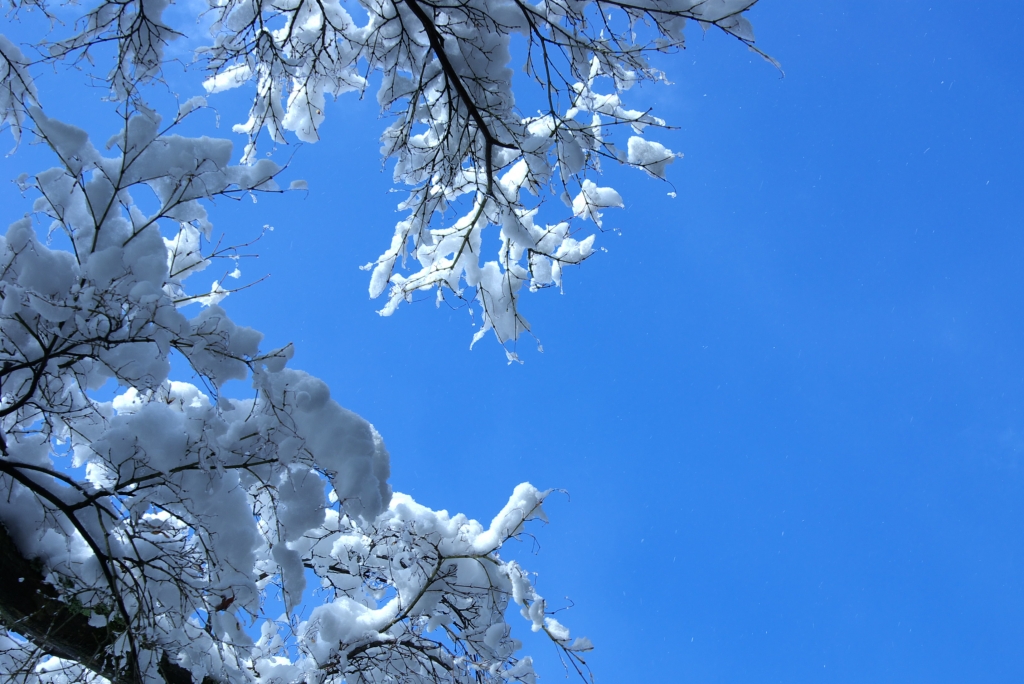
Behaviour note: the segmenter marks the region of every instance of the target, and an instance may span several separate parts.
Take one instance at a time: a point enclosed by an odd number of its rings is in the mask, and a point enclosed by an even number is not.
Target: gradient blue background
[[[392,451],[394,487],[429,505],[489,520],[519,481],[568,490],[547,506],[553,522],[508,551],[537,573],[539,589],[555,606],[576,605],[557,617],[598,646],[590,660],[598,682],[1024,682],[1024,303],[1024,142],[1024,79],[1018,37],[1024,25],[1024,5],[1014,2],[764,2],[750,14],[762,48],[781,62],[786,78],[732,39],[692,27],[687,51],[661,61],[675,85],[631,91],[630,105],[648,105],[679,128],[657,138],[687,156],[670,170],[671,187],[634,172],[609,170],[629,208],[609,213],[599,245],[608,249],[567,274],[565,290],[524,297],[524,310],[545,348],[519,345],[526,364],[509,366],[492,338],[467,351],[472,330],[466,311],[407,304],[386,320],[365,297],[367,274],[356,269],[384,249],[396,219],[389,172],[380,170],[376,100],[349,97],[330,107],[321,144],[301,147],[289,173],[310,180],[311,192],[222,207],[214,216],[231,236],[251,235],[264,222],[276,227],[259,245],[260,262],[242,264],[246,275],[273,274],[270,280],[224,301],[234,318],[268,333],[268,346],[296,342],[295,364],[328,380],[337,399],[378,426]],[[561,681],[564,672],[552,647],[528,638],[546,681]],[[244,118],[222,97],[224,123]],[[17,155],[4,168],[28,169]]]

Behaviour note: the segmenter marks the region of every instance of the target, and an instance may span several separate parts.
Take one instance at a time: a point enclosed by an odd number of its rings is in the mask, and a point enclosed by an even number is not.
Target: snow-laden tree
[[[519,291],[560,284],[561,269],[592,254],[594,235],[580,239],[578,223],[600,224],[603,209],[621,204],[619,194],[592,179],[602,160],[635,166],[660,179],[676,155],[642,133],[664,123],[648,112],[626,109],[620,95],[638,81],[664,78],[648,61],[648,52],[679,49],[686,19],[720,27],[751,46],[750,26],[742,16],[753,0],[661,0],[522,3],[517,0],[363,0],[348,7],[325,0],[213,0],[200,22],[212,36],[198,54],[210,93],[254,83],[250,121],[235,127],[248,141],[237,166],[228,140],[179,135],[178,126],[207,106],[203,97],[188,98],[166,122],[147,102],[186,26],[173,26],[165,0],[105,0],[76,17],[77,6],[15,0],[11,16],[40,11],[58,28],[28,45],[0,35],[0,121],[18,142],[29,136],[51,149],[57,166],[16,180],[32,207],[0,241],[0,679],[29,682],[430,682],[535,681],[532,660],[522,655],[507,614],[519,611],[531,629],[546,634],[580,673],[591,642],[571,635],[550,613],[526,571],[497,552],[532,519],[542,518],[545,492],[523,483],[489,525],[421,506],[389,488],[389,453],[371,424],[334,403],[324,382],[288,366],[292,347],[263,351],[260,332],[234,324],[220,303],[231,291],[224,278],[195,290],[193,276],[220,259],[233,266],[247,245],[215,237],[204,203],[221,198],[280,191],[281,165],[254,155],[264,131],[275,142],[316,139],[328,96],[364,91],[376,77],[380,107],[394,118],[382,136],[384,155],[393,159],[395,182],[410,187],[390,246],[370,268],[372,296],[389,291],[385,314],[422,289],[477,302],[483,320],[475,339],[492,329],[501,343],[511,345],[528,327],[518,311]],[[32,71],[66,64],[106,83],[120,122],[100,151],[86,131],[48,116]],[[511,90],[514,53],[540,95],[536,114],[521,112]],[[495,226],[497,259],[489,261],[482,246],[487,228]],[[231,379],[251,386],[240,399],[221,392]],[[300,620],[298,606],[314,607]]]
[[[166,129],[154,112],[126,104],[124,128],[111,139],[111,155],[100,154],[84,132],[29,107],[26,120],[60,160],[59,166],[18,181],[37,196],[33,209],[62,250],[42,243],[29,216],[13,223],[0,241],[0,419],[0,616],[7,633],[0,637],[0,678],[30,681],[334,682],[533,680],[530,658],[520,658],[505,614],[511,600],[536,629],[543,630],[572,657],[590,647],[548,616],[525,571],[495,552],[531,518],[541,517],[545,493],[522,484],[489,526],[427,509],[388,488],[388,452],[371,424],[334,403],[324,382],[287,367],[291,347],[261,352],[259,332],[236,325],[216,303],[226,292],[218,283],[196,296],[185,289],[187,279],[235,249],[202,250],[212,228],[200,200],[254,192],[274,192],[281,168],[267,159],[248,166],[231,166],[229,141],[173,135],[173,127],[188,114],[188,105]],[[170,354],[178,354],[209,389],[171,379]],[[314,587],[322,602],[301,623],[288,617]],[[238,400],[216,392],[231,379],[251,382],[252,397]],[[284,615],[268,614],[267,596],[283,592]],[[99,400],[96,392],[113,379],[119,388],[111,400]],[[185,306],[196,302],[206,305],[190,318]]]
[[[516,340],[530,328],[519,309],[520,292],[560,286],[563,267],[579,263],[594,252],[594,234],[607,208],[623,206],[619,193],[596,182],[602,161],[632,166],[660,179],[678,155],[644,134],[666,123],[648,111],[629,109],[622,98],[637,82],[666,80],[650,61],[651,54],[677,51],[684,46],[683,27],[690,20],[725,31],[758,52],[746,13],[756,0],[456,0],[208,0],[210,9],[199,18],[212,37],[195,55],[207,72],[206,91],[214,93],[252,84],[254,95],[248,120],[233,129],[249,138],[242,161],[252,162],[262,133],[276,143],[317,140],[329,97],[375,88],[381,111],[391,119],[382,136],[382,154],[393,161],[394,183],[409,190],[399,207],[408,214],[396,224],[390,245],[370,264],[370,297],[387,296],[381,315],[389,315],[417,293],[434,290],[438,303],[448,295],[471,303],[481,316],[474,342],[492,330],[513,360]],[[116,100],[131,99],[142,84],[160,76],[171,42],[196,28],[171,23],[166,0],[102,0],[62,34],[40,42],[41,60],[111,65],[100,73]],[[15,134],[25,115],[20,103],[35,96],[3,56],[8,75],[0,102]],[[17,9],[49,11],[45,0],[11,0]],[[490,226],[497,230],[492,245],[483,239]],[[514,66],[522,71],[513,90]]]

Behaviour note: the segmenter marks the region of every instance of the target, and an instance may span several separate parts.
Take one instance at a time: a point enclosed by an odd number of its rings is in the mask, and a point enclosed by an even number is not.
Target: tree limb
[[[119,636],[118,632],[108,627],[95,627],[89,624],[89,614],[61,600],[57,588],[46,582],[40,563],[26,558],[17,547],[4,526],[0,523],[0,623],[8,629],[24,637],[47,654],[78,663],[115,684],[133,684],[130,674],[134,668],[119,669],[107,651]],[[162,653],[159,669],[167,684],[195,684],[189,671],[171,661],[167,653]],[[219,680],[206,676],[201,684],[219,684]]]

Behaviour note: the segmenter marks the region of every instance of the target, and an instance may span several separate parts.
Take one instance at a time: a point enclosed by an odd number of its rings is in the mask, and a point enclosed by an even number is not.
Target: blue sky
[[[488,519],[519,480],[568,490],[572,498],[549,505],[553,522],[518,550],[548,597],[570,596],[575,606],[562,620],[597,643],[592,662],[599,681],[786,682],[1019,682],[1024,675],[1024,546],[1022,253],[1024,95],[1013,33],[1024,17],[1020,6],[952,3],[762,3],[751,16],[762,47],[782,63],[786,78],[731,40],[695,29],[686,53],[664,61],[674,87],[646,88],[640,95],[680,129],[659,139],[687,156],[670,171],[674,189],[634,173],[610,173],[629,208],[608,214],[602,253],[571,273],[563,296],[551,291],[526,298],[525,311],[546,350],[508,367],[493,341],[466,352],[471,330],[465,311],[437,310],[427,301],[380,320],[363,297],[366,275],[354,268],[377,255],[393,220],[387,173],[378,174],[374,102],[342,101],[328,118],[323,143],[300,150],[293,168],[314,183],[305,201],[272,204],[279,228],[259,251],[272,280],[230,302],[261,328],[298,343],[297,363],[327,378],[340,401],[377,424],[393,452],[394,486],[429,504]],[[549,680],[563,677],[559,664],[541,647]]]
[[[598,682],[1016,682],[1024,679],[1024,268],[1024,140],[1024,85],[1015,35],[1024,24],[1024,6],[1012,2],[786,3],[763,0],[751,15],[761,47],[781,62],[786,77],[730,39],[692,27],[689,49],[663,61],[674,86],[642,89],[629,104],[648,104],[678,128],[657,138],[686,157],[670,169],[671,187],[633,172],[609,171],[628,208],[607,213],[601,253],[567,275],[564,295],[551,290],[524,298],[524,310],[545,348],[521,343],[524,365],[509,365],[491,338],[468,351],[472,330],[467,312],[418,303],[382,320],[366,297],[367,274],[357,269],[385,248],[397,215],[378,153],[380,129],[374,98],[343,98],[329,110],[321,143],[297,150],[291,172],[310,181],[310,192],[221,207],[214,215],[220,228],[244,237],[266,222],[275,226],[244,273],[271,279],[224,301],[235,320],[267,332],[269,345],[296,342],[296,365],[328,380],[336,399],[376,424],[393,454],[393,486],[427,504],[489,520],[521,480],[570,492],[547,505],[552,522],[511,552],[538,574],[539,589],[554,604],[567,595],[575,607],[558,618],[598,646],[591,660]],[[552,649],[528,639],[549,682],[564,675]],[[3,161],[6,170],[33,170],[30,151]],[[225,100],[222,130],[241,117]]]

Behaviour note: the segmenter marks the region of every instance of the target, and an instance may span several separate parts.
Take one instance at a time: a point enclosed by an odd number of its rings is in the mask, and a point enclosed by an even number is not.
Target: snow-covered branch
[[[678,155],[644,135],[667,124],[648,111],[628,108],[625,92],[639,82],[666,80],[650,60],[652,54],[682,50],[687,21],[722,30],[762,55],[745,14],[757,0],[544,0],[535,4],[522,0],[360,0],[354,7],[335,0],[210,0],[211,42],[197,52],[208,73],[206,88],[211,94],[252,83],[255,92],[248,120],[233,127],[249,139],[242,160],[253,162],[262,131],[281,144],[293,133],[300,141],[317,141],[329,99],[350,92],[364,93],[379,72],[377,99],[383,113],[393,119],[382,135],[382,154],[393,161],[394,182],[409,192],[398,208],[408,213],[395,227],[389,247],[368,265],[371,297],[387,297],[380,314],[389,315],[419,293],[435,290],[438,303],[449,296],[478,305],[483,317],[473,342],[492,330],[513,359],[516,340],[531,329],[519,310],[521,292],[562,285],[562,269],[590,257],[605,208],[623,206],[619,194],[596,183],[602,161],[636,167],[660,179]],[[103,0],[79,22],[73,35],[45,44],[46,59],[82,60],[104,43],[118,46],[113,68],[103,74],[117,99],[131,98],[138,83],[159,77],[167,44],[187,29],[168,25],[165,0]],[[514,76],[516,62],[523,68],[522,84]],[[19,110],[7,107],[14,128]]]
[[[166,129],[157,115],[136,102],[123,105],[124,128],[110,140],[111,156],[98,152],[84,131],[48,117],[38,107],[25,110],[34,134],[52,149],[60,165],[20,181],[26,192],[36,191],[35,214],[65,249],[41,242],[31,216],[14,222],[0,241],[0,615],[0,675],[24,681],[202,682],[379,682],[391,677],[423,682],[533,681],[531,660],[519,657],[504,610],[511,598],[577,663],[581,649],[543,621],[543,603],[518,565],[501,560],[497,550],[540,512],[545,493],[522,484],[488,529],[463,517],[429,510],[389,490],[389,453],[372,425],[334,402],[324,382],[287,366],[293,348],[260,351],[261,333],[235,324],[216,302],[225,293],[218,283],[193,295],[186,282],[231,247],[208,247],[213,229],[202,201],[244,193],[277,192],[278,166],[269,161],[233,167],[227,141],[178,136],[173,128],[195,108],[186,106]],[[310,574],[318,579],[322,603],[301,623],[293,611],[307,599]],[[170,354],[182,356],[207,389],[172,378]],[[219,391],[227,380],[246,380],[253,390],[249,399],[231,399]],[[284,616],[267,606],[277,592],[284,598]],[[98,398],[109,379],[119,386],[112,398]],[[189,318],[189,304],[205,304]]]
[[[581,675],[591,644],[556,621],[523,567],[498,555],[530,519],[543,518],[544,491],[521,484],[490,525],[426,508],[389,488],[389,454],[373,425],[335,403],[323,381],[289,366],[293,348],[261,349],[262,334],[234,323],[220,304],[235,289],[218,280],[197,289],[194,278],[216,258],[239,256],[251,241],[214,242],[207,201],[276,192],[283,167],[255,155],[264,131],[273,141],[317,140],[329,97],[364,91],[379,77],[378,104],[392,120],[380,138],[397,184],[408,189],[389,247],[369,265],[371,296],[386,296],[385,316],[423,291],[474,303],[483,314],[474,342],[492,330],[514,360],[516,341],[530,329],[519,304],[522,291],[561,286],[563,269],[594,254],[594,232],[623,197],[596,181],[603,163],[627,164],[661,180],[678,155],[645,135],[666,124],[650,112],[627,108],[626,93],[637,82],[665,80],[650,55],[681,49],[687,20],[720,28],[756,51],[745,13],[757,0],[361,0],[351,13],[337,0],[209,0],[210,44],[200,50],[210,94],[252,83],[255,93],[248,121],[234,128],[248,140],[239,165],[227,140],[179,135],[176,127],[207,104],[202,96],[185,100],[168,124],[146,104],[147,83],[161,79],[170,43],[188,31],[173,24],[166,0],[99,0],[94,8],[29,49],[0,36],[0,122],[18,140],[27,133],[53,151],[57,166],[16,181],[35,204],[0,240],[0,678],[29,682],[350,682],[536,682],[532,664],[506,617],[517,609],[531,629],[548,637]],[[61,61],[108,83],[121,127],[100,152],[85,131],[47,115],[32,70]],[[39,9],[60,25],[45,0],[24,0],[14,11]],[[513,61],[520,61],[530,82],[513,90]],[[230,379],[249,385],[242,399],[223,393]],[[174,355],[185,361],[186,377],[171,373]],[[297,608],[319,602],[304,620]]]

